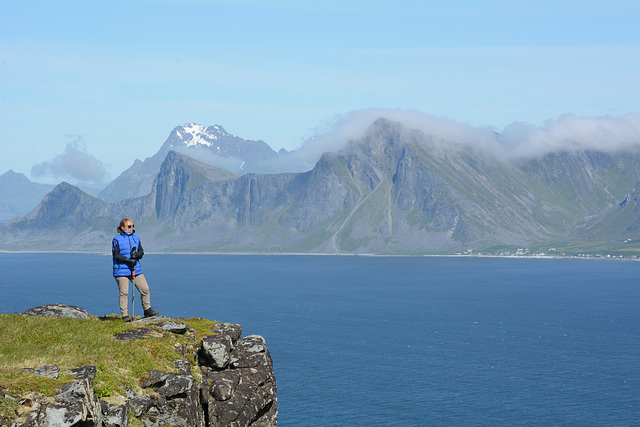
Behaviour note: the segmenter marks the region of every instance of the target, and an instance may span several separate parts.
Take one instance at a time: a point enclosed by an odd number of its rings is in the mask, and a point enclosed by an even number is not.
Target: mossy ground
[[[154,326],[123,322],[117,314],[101,318],[93,317],[87,320],[31,317],[18,314],[0,314],[0,387],[6,395],[15,397],[31,392],[52,396],[61,385],[71,381],[74,377],[64,374],[67,370],[86,365],[96,366],[97,370],[94,386],[99,397],[124,393],[127,387],[138,388],[140,379],[146,377],[149,370],[155,369],[170,372],[177,372],[172,362],[185,355],[192,362],[202,337],[213,334],[211,327],[218,322],[197,318],[178,320],[189,325],[189,331],[184,336],[168,333],[166,338],[160,339],[152,338],[127,342],[113,338],[117,333],[142,327]],[[61,376],[57,379],[37,376],[22,369],[39,367],[45,365],[57,365]],[[0,418],[13,419],[16,405],[12,398],[0,398]]]

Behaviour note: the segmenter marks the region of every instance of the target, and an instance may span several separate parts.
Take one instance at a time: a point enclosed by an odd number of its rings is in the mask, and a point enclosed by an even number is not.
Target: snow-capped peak
[[[208,128],[202,125],[191,123],[187,123],[176,131],[178,137],[184,141],[186,147],[191,147],[193,146],[204,145],[210,148],[218,138],[230,135],[220,126],[215,125]]]

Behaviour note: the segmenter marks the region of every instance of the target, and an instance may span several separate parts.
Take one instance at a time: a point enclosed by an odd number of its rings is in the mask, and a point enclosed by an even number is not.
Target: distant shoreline
[[[146,251],[146,255],[166,255],[191,256],[196,255],[219,256],[319,256],[326,257],[330,256],[345,257],[362,257],[407,258],[483,258],[520,259],[564,259],[587,260],[618,261],[640,261],[640,258],[605,256],[596,256],[586,255],[582,256],[570,255],[565,256],[559,255],[505,255],[483,254],[433,254],[411,255],[369,254],[329,253],[272,253],[250,252],[156,252]],[[0,254],[80,254],[106,256],[112,256],[107,252],[67,251],[14,251],[0,250]]]

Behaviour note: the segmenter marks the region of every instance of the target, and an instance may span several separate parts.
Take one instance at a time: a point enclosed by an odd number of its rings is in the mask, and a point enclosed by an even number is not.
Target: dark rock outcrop
[[[119,333],[113,336],[117,339],[124,341],[131,341],[139,339],[150,338],[162,338],[166,337],[166,335],[154,329],[150,328],[137,328],[139,329],[130,330]]]
[[[159,371],[149,371],[149,377],[142,381],[142,387],[147,388],[152,387],[155,393],[136,396],[130,400],[132,409],[136,412],[136,417],[142,421],[145,426],[169,426],[205,427],[204,416],[199,392],[200,386],[191,374],[178,374]]]
[[[136,417],[145,427],[176,426],[194,427],[225,426],[275,426],[277,422],[277,390],[272,360],[263,337],[255,335],[241,337],[242,329],[240,325],[216,324],[212,329],[212,334],[203,339],[195,356],[195,366],[184,356],[174,362],[178,372],[149,371],[147,377],[142,379],[138,390],[127,389],[126,396],[115,395],[98,399],[93,386],[96,370],[95,366],[84,366],[64,372],[77,378],[66,384],[52,397],[42,397],[35,394],[15,398],[20,408],[19,415],[13,422],[12,427],[69,426],[126,427],[130,416]],[[189,326],[176,319],[163,318],[158,321],[144,319],[140,322],[148,326],[114,336],[119,339],[129,340],[166,337],[170,333],[185,334]],[[59,370],[56,365],[37,367],[32,370],[36,375],[57,377]],[[43,307],[28,310],[24,314],[35,316],[52,316],[52,311]],[[78,308],[56,304],[54,312],[64,316]]]
[[[262,336],[253,335],[234,340],[228,335],[220,335],[232,342],[229,347],[225,343],[215,348],[213,358],[210,353],[211,345],[207,351],[204,341],[201,354],[206,361],[218,359],[213,367],[211,363],[203,369],[202,399],[208,424],[212,426],[243,425],[275,425],[277,419],[276,384],[272,361]],[[225,366],[219,368],[220,363]]]

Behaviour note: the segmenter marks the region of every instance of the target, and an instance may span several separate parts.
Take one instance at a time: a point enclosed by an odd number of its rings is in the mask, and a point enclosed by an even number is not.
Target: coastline
[[[418,255],[402,254],[378,254],[330,253],[297,253],[293,252],[281,253],[244,252],[161,252],[146,251],[146,255],[161,255],[184,256],[202,255],[211,256],[293,256],[346,257],[415,258],[489,258],[512,259],[564,259],[587,260],[616,261],[640,261],[640,257],[634,256],[628,257],[605,255],[543,255],[539,254],[525,255],[503,255],[483,253],[473,254],[422,254]],[[43,250],[39,251],[32,250],[26,251],[17,251],[0,250],[0,254],[83,254],[88,255],[111,256],[111,254],[107,252],[75,251],[47,251]]]

